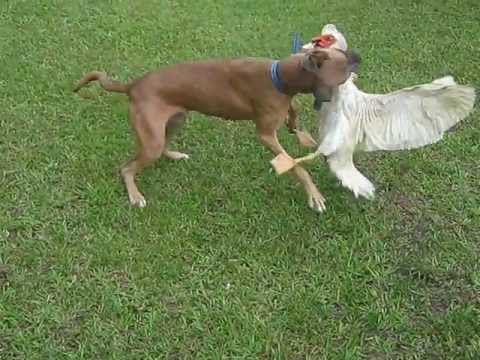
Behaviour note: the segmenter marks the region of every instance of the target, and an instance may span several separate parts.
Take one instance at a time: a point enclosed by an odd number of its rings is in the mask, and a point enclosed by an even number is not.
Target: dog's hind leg
[[[165,149],[166,141],[166,126],[169,118],[182,110],[151,101],[147,101],[140,103],[132,101],[129,108],[129,114],[131,123],[137,137],[138,149],[136,156],[121,167],[121,172],[128,194],[131,205],[142,207],[146,206],[146,200],[138,188],[135,182],[135,177],[142,169],[161,157]]]
[[[169,145],[174,135],[180,131],[183,126],[185,122],[185,113],[177,113],[170,118],[167,124],[166,131],[166,145],[163,154],[166,157],[172,160],[188,159],[189,155],[181,152],[175,151],[169,149]]]

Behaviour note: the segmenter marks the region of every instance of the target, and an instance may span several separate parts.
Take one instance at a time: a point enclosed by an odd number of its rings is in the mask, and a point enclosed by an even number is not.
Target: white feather
[[[437,142],[447,130],[469,115],[473,108],[475,100],[475,92],[473,88],[457,84],[451,76],[444,77],[427,84],[413,86],[386,94],[369,94],[362,91],[353,83],[357,76],[353,73],[346,83],[340,86],[330,102],[323,105],[318,115],[319,127],[319,146],[315,153],[327,156],[330,168],[344,186],[353,191],[356,196],[360,195],[369,198],[373,197],[374,185],[357,170],[353,162],[353,153],[357,150],[369,151],[382,150],[399,150],[416,148]],[[327,24],[321,34],[332,34],[338,41],[332,45],[343,50],[347,50],[347,43],[344,37],[333,24]]]
[[[359,137],[357,141],[361,149],[366,151],[385,150],[401,150],[421,147],[436,142],[442,138],[444,133],[463,119],[472,111],[475,100],[475,92],[473,88],[456,84],[451,76],[439,79],[431,83],[405,88],[388,94],[380,95],[368,94],[361,91],[353,84],[349,87],[349,91],[341,94],[346,95],[355,95],[357,105],[355,111],[349,114],[350,121],[360,128]]]

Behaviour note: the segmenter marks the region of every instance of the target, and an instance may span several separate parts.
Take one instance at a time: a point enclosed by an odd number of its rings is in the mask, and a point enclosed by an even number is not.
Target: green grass
[[[375,201],[355,200],[350,192],[340,187],[322,162],[308,167],[328,202],[328,211],[320,216],[308,210],[302,189],[291,178],[270,173],[270,154],[255,141],[252,123],[227,123],[193,113],[174,147],[191,153],[192,159],[176,164],[163,159],[142,174],[138,182],[149,203],[147,209],[131,209],[118,174],[118,165],[132,154],[133,142],[126,116],[127,103],[122,95],[106,94],[95,86],[85,91],[94,96],[90,101],[71,94],[72,85],[88,70],[99,68],[124,81],[163,64],[206,57],[239,56],[282,57],[290,52],[290,32],[301,31],[306,38],[319,32],[325,22],[335,22],[364,57],[359,83],[366,91],[379,92],[428,81],[451,72],[462,84],[480,85],[480,6],[477,0],[433,0],[269,1],[51,0],[4,0],[0,6],[0,115],[2,164],[0,168],[0,359],[480,359],[480,145],[480,118],[478,110],[439,144],[411,152],[362,154],[356,162],[378,187]],[[314,131],[315,118],[309,97],[300,97],[302,122]],[[284,128],[279,137],[293,155],[305,154]]]

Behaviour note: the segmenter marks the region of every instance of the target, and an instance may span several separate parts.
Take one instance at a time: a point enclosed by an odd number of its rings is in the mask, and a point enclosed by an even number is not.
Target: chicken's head
[[[334,48],[345,51],[348,49],[348,46],[345,38],[342,33],[338,31],[335,25],[331,24],[328,24],[323,27],[321,34],[318,35],[312,38],[311,42],[303,45],[302,49],[307,50],[311,49],[315,47],[326,48]]]

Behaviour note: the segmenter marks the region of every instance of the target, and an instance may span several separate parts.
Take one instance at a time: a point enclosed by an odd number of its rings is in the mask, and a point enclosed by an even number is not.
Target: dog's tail
[[[91,71],[84,75],[84,77],[80,80],[76,86],[73,91],[77,92],[83,87],[87,84],[92,81],[99,81],[102,87],[106,90],[110,92],[127,93],[130,87],[130,84],[121,83],[120,81],[110,79],[106,73],[97,71]]]

